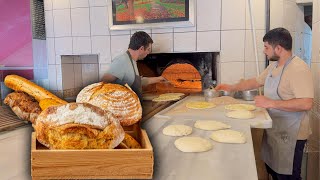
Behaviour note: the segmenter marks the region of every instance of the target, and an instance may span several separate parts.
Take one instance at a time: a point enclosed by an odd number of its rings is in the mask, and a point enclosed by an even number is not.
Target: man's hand
[[[161,82],[170,83],[168,80],[161,76],[157,76],[159,77],[156,77],[157,82]]]
[[[256,96],[254,100],[255,100],[255,103],[257,107],[268,108],[274,108],[274,103],[275,101],[264,96]]]
[[[219,90],[230,91],[228,92],[233,91],[234,91],[234,86],[233,85],[225,84],[220,84],[216,86],[215,90]]]
[[[168,80],[161,76],[157,76],[159,77],[143,77],[142,80],[142,86],[146,86],[148,85],[157,83],[162,82],[166,82],[170,83]]]

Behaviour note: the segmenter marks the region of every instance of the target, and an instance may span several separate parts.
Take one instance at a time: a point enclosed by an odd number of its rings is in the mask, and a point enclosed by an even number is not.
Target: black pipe
[[[266,8],[265,6],[266,15],[266,34],[270,29],[270,0],[266,0],[265,3]],[[269,59],[268,61],[267,56],[265,56],[265,66],[266,68],[269,64]]]

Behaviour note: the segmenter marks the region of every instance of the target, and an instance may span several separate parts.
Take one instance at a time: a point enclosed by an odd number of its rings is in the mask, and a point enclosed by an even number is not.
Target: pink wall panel
[[[30,0],[0,0],[0,64],[7,66],[26,66],[33,67],[32,50],[32,36],[30,10]]]

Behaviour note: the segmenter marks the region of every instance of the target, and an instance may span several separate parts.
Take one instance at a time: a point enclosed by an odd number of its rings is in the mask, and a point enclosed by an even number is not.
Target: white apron
[[[295,150],[296,142],[301,120],[305,112],[289,112],[276,109],[268,108],[267,110],[272,120],[272,128],[264,130],[264,133],[262,143],[262,158],[265,163],[272,169],[279,174],[283,174],[290,175],[292,174],[294,154]],[[272,70],[279,64],[275,62],[275,65],[269,72],[266,79],[264,87],[264,96],[274,100],[282,100],[278,93],[278,89],[281,78],[284,71],[287,66],[293,58],[290,58],[286,63],[283,68],[282,72],[276,77],[272,77]]]

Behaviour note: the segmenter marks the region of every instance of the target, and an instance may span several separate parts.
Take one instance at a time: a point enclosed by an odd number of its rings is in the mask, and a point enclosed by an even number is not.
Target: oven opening
[[[172,92],[195,93],[200,92],[204,89],[208,88],[216,83],[217,77],[217,72],[216,61],[218,53],[214,52],[196,52],[192,53],[169,53],[151,54],[147,56],[144,60],[138,62],[138,68],[141,75],[145,77],[162,76],[167,79],[171,83],[159,83],[153,84],[143,88],[143,93],[163,93]]]

